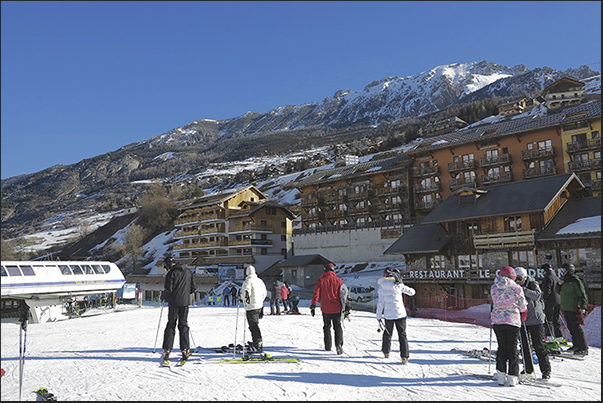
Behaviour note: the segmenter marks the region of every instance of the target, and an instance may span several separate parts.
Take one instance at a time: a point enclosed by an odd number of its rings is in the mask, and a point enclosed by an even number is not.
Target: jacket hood
[[[247,276],[256,275],[256,270],[254,266],[253,265],[249,265],[246,270],[246,274]]]

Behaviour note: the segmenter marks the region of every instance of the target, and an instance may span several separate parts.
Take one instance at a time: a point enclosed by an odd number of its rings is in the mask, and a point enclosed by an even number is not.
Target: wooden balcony
[[[592,150],[601,149],[601,138],[596,138],[594,139],[590,139],[583,141],[579,141],[566,144],[566,149],[568,154]]]
[[[478,235],[475,235],[473,239],[474,247],[479,250],[482,249],[504,249],[512,247],[533,247],[535,239],[535,230],[525,230],[527,231],[522,231],[499,233],[494,233]]]
[[[513,180],[513,176],[511,172],[507,172],[501,175],[482,175],[481,179],[482,183],[482,185],[489,185],[501,183],[510,182]]]
[[[414,190],[416,194],[427,193],[431,193],[440,192],[442,188],[441,184],[440,182],[436,182],[428,185],[418,184],[413,185]]]
[[[557,174],[557,169],[553,166],[554,167],[539,168],[541,167],[529,169],[523,169],[522,172],[523,179],[529,179],[533,178],[546,176],[555,175]]]
[[[545,148],[541,148],[530,150],[521,150],[521,157],[524,162],[525,161],[543,158],[552,157],[556,156],[556,152],[554,147],[549,147]]]
[[[568,165],[569,170],[573,172],[580,172],[589,171],[602,168],[601,167],[601,160],[599,159],[595,159],[597,160],[593,160],[574,162],[570,162]]]
[[[458,189],[466,187],[474,189],[478,188],[477,187],[476,179],[474,178],[467,179],[463,178],[458,178],[460,179],[450,179],[449,182],[449,187],[452,192],[453,192]]]
[[[441,174],[441,169],[439,165],[438,166],[420,167],[413,167],[412,169],[412,173],[415,178],[437,176]]]
[[[478,166],[478,161],[474,159],[472,160],[453,163],[448,163],[448,172],[450,173],[469,170],[473,170],[477,168]]]
[[[497,166],[502,166],[511,164],[512,162],[511,154],[502,154],[504,155],[493,157],[484,157],[480,158],[480,167],[485,168]]]

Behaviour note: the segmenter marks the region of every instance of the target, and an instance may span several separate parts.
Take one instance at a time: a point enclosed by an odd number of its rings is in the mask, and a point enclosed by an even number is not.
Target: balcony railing
[[[513,180],[513,177],[511,172],[505,172],[507,173],[496,175],[482,175],[481,179],[482,183],[482,185],[488,185],[500,183],[509,182]]]
[[[438,166],[420,167],[414,167],[412,168],[412,172],[414,177],[426,177],[440,175],[441,173],[441,169],[439,165]]]
[[[496,166],[507,165],[512,163],[512,161],[511,154],[504,154],[500,156],[490,157],[485,157],[480,158],[480,166],[483,168]]]
[[[531,150],[521,150],[521,157],[523,161],[549,157],[554,157],[556,154],[554,147],[548,147],[544,148],[540,148]]]
[[[534,245],[535,237],[535,230],[533,230],[499,233],[494,233],[478,235],[475,235],[473,239],[474,247],[477,249],[502,249],[512,247],[531,247]]]
[[[416,210],[429,210],[434,209],[442,202],[438,200],[433,200],[435,201],[425,201],[415,202],[414,206]]]
[[[442,188],[441,183],[439,182],[434,182],[436,183],[432,183],[425,185],[421,184],[417,184],[413,185],[413,186],[415,193],[429,193],[440,192]]]
[[[271,246],[273,245],[273,241],[268,239],[264,240],[260,239],[245,239],[247,240],[242,240],[230,241],[228,246]]]
[[[523,169],[522,171],[523,179],[527,179],[545,176],[553,175],[557,174],[557,170],[555,166],[551,167],[541,168],[540,167],[528,169]]]
[[[470,170],[476,169],[478,167],[478,163],[477,160],[473,159],[473,160],[458,162],[452,163],[448,163],[448,172],[452,173],[453,172],[461,171]]]
[[[590,150],[599,149],[601,148],[601,138],[596,138],[594,139],[590,139],[583,141],[571,142],[573,143],[567,143],[566,148],[568,153],[572,153]]]
[[[450,179],[449,182],[449,186],[450,190],[454,192],[456,190],[460,188],[467,187],[475,189],[477,186],[476,179],[474,178],[460,178],[458,179]]]
[[[569,170],[575,172],[588,171],[601,168],[601,161],[602,160],[599,159],[595,160],[589,160],[585,161],[571,162],[568,164]]]

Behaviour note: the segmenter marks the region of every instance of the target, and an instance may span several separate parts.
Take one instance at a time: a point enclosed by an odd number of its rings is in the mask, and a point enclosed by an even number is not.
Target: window
[[[472,237],[475,235],[480,233],[479,225],[477,222],[473,221],[471,222],[467,222],[466,225],[466,234],[468,237]]]
[[[78,265],[70,265],[70,267],[74,274],[79,275],[80,275],[84,274],[80,266]]]
[[[444,268],[446,265],[446,260],[445,256],[441,255],[435,255],[430,257],[430,267],[433,268]]]
[[[460,255],[457,257],[458,263],[458,268],[467,269],[475,269],[483,267],[483,257],[481,254],[477,256],[475,255]]]
[[[522,229],[522,220],[521,216],[516,216],[518,217],[505,217],[504,220],[505,230],[506,232],[521,231]]]
[[[486,158],[490,160],[495,160],[498,156],[498,150],[494,149],[495,150],[487,150],[485,154]]]
[[[28,265],[22,265],[21,267],[20,265],[21,271],[22,271],[24,276],[34,276],[35,274],[32,267]]]
[[[535,253],[531,250],[529,251],[514,251],[510,252],[511,256],[510,257],[511,266],[516,267],[521,266],[525,268],[536,268],[535,257]]]
[[[559,250],[560,258],[559,266],[566,262],[574,264],[576,268],[583,267],[587,265],[586,254],[586,249],[582,248],[575,249]]]
[[[546,140],[542,141],[539,141],[538,144],[538,149],[543,150],[552,150],[552,141],[550,140]]]
[[[22,274],[18,266],[14,266],[10,265],[11,266],[6,266],[6,270],[7,270],[9,275],[12,276],[22,276]]]
[[[60,270],[63,275],[71,275],[73,274],[69,266],[65,265],[59,265]]]

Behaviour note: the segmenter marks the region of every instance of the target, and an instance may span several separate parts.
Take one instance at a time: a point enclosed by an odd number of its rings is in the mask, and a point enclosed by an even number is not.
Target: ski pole
[[[21,311],[20,322],[21,320],[19,339],[20,344],[19,349],[19,355],[20,353],[19,362],[19,401],[21,400],[22,390],[23,371],[25,358],[26,346],[27,324],[29,316],[29,306],[27,306]]]
[[[244,361],[247,356],[247,347],[245,341],[246,319],[247,321],[246,314],[246,310],[245,312],[244,318],[243,333],[243,347],[242,356]],[[236,352],[236,344],[234,347],[234,348]]]
[[[152,352],[154,355],[155,351],[158,337],[160,327],[162,314],[163,308],[164,306],[162,301],[161,303],[160,314],[158,326],[157,330],[156,337],[153,350]]]
[[[492,331],[492,326],[490,323],[490,332],[489,347],[488,356],[489,354],[488,365],[488,374],[492,373],[491,372],[490,367],[491,369],[491,364],[492,346],[492,335],[493,329]]]
[[[527,329],[527,325],[526,327],[524,322],[522,325],[524,331],[526,343],[528,347],[529,357],[530,361],[532,364],[533,371],[532,372],[533,378],[536,379],[533,357],[532,356],[532,351],[529,334],[528,335]]]
[[[241,302],[237,301],[237,311],[236,316],[235,329],[234,342],[233,347],[234,345],[233,352],[233,359],[236,358],[236,345],[237,347],[236,340],[237,342],[238,323],[239,311],[240,303]]]

